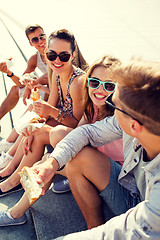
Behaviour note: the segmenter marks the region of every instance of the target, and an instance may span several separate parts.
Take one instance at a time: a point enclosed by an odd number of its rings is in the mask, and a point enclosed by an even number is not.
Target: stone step
[[[44,240],[53,239],[59,236],[65,235],[69,233],[74,232],[81,231],[87,229],[85,221],[81,212],[75,201],[73,196],[71,192],[64,193],[62,194],[56,194],[52,192],[51,188],[50,188],[45,195],[40,198],[31,208],[32,215],[38,240]],[[54,183],[64,178],[62,176],[58,175],[56,175],[54,179]]]
[[[4,227],[0,227],[0,240],[8,240],[12,239],[13,240],[37,240],[37,238],[32,216],[31,209],[26,212],[28,220],[26,224],[17,226]],[[1,45],[6,47],[6,42],[8,47],[3,50],[5,50],[3,54],[1,53],[3,57],[8,57],[10,53],[14,61],[14,66],[10,70],[19,76],[21,75],[26,67],[26,63],[24,60],[13,40],[0,20],[0,25],[1,33],[3,36],[1,39]],[[6,114],[0,121],[1,128],[0,139],[7,138],[10,133],[12,129],[12,119],[14,123],[24,112],[26,108],[22,102],[22,99],[21,99],[11,113]],[[0,211],[2,211],[12,207],[12,206],[18,202],[24,192],[22,189],[21,191],[7,195],[7,196],[0,197]],[[4,74],[0,72],[0,87],[1,91],[0,98],[0,104],[2,103],[10,89],[13,85],[13,83],[10,78],[9,78]],[[24,42],[23,38],[24,34],[24,31],[18,29],[12,25],[12,28],[7,21],[4,22],[7,23],[7,27],[12,31],[16,30],[16,35],[20,42]],[[25,39],[27,45],[28,43]],[[28,47],[29,49],[29,44]]]
[[[87,229],[87,226],[83,216],[71,192],[61,193],[63,194],[57,194],[52,191],[51,186],[47,193],[38,200],[31,208],[35,229],[37,236],[37,240],[42,240],[55,239],[56,237],[63,236],[70,233],[82,231]],[[114,216],[108,208],[105,205],[103,209],[106,222],[109,219]],[[64,177],[57,174],[54,178],[53,184],[60,180],[64,179]]]

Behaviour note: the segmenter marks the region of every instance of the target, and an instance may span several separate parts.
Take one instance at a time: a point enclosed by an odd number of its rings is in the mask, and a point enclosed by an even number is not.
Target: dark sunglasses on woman
[[[105,90],[109,92],[113,92],[115,89],[116,83],[108,81],[106,82],[104,82],[96,78],[92,78],[88,77],[87,80],[88,82],[88,86],[93,89],[98,89],[102,83],[104,90]]]
[[[46,34],[42,34],[38,37],[35,37],[30,40],[30,42],[34,43],[32,44],[37,44],[39,42],[39,38],[41,40],[45,40],[46,38]]]
[[[59,57],[60,61],[64,62],[68,62],[71,55],[70,53],[66,52],[62,52],[59,54],[58,54],[54,51],[51,50],[47,52],[46,55],[46,56],[49,61],[53,61],[56,60],[57,57]]]

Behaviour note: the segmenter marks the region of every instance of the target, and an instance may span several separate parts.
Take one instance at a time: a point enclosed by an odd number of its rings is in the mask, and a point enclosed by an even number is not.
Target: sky
[[[20,52],[8,33],[4,25],[5,24],[8,28],[10,32],[15,38],[18,45],[22,50],[28,59],[35,51],[34,47],[30,46],[24,32],[25,27],[30,24],[38,23],[43,27],[48,37],[52,31],[57,30],[61,28],[65,28],[73,32],[83,55],[89,64],[93,63],[95,60],[103,55],[109,54],[120,59],[122,62],[127,61],[132,57],[140,57],[149,60],[156,60],[160,61],[160,16],[159,12],[160,8],[160,0],[75,0],[47,0],[43,1],[31,0],[0,0],[0,31],[1,35],[0,42],[0,56],[13,57],[14,66],[10,69],[20,77],[26,67],[26,63],[22,57]],[[10,133],[10,129],[8,127],[4,129],[2,127],[2,136],[5,137]],[[15,111],[16,119],[22,111]],[[1,120],[1,124],[5,125],[6,121],[5,117]],[[11,81],[7,81],[8,87],[11,87]],[[0,79],[0,84],[2,83],[2,79]]]
[[[125,61],[133,56],[138,57],[142,57],[148,59],[159,60],[160,52],[160,13],[159,15],[160,4],[160,0],[79,0],[47,0],[43,1],[31,0],[24,1],[20,0],[0,0],[0,16],[4,18],[4,12],[8,14],[12,18],[12,22],[16,19],[17,26],[23,30],[28,24],[37,23],[43,26],[44,29],[48,36],[54,30],[62,28],[66,28],[74,33],[81,51],[86,59],[89,63],[93,62],[97,58],[105,54],[111,54]]]

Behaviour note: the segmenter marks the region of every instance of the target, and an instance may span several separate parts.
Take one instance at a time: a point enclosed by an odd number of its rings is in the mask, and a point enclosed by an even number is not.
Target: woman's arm
[[[80,126],[85,125],[83,124],[88,124],[87,117],[86,119],[85,115],[84,113],[77,126],[77,127]]]
[[[85,75],[81,75],[76,77],[70,87],[70,95],[72,99],[73,109],[73,116],[65,115],[67,116],[63,117],[63,112],[62,115],[60,118],[61,123],[62,123],[67,126],[73,128],[77,127],[77,126],[79,122],[82,117],[84,110],[84,98],[83,100],[84,92],[84,83]]]
[[[58,88],[56,82],[56,76],[54,72],[50,75],[52,78],[52,80],[50,84],[50,93],[49,98],[47,103],[43,102],[35,102],[34,104],[35,110],[38,115],[42,115],[44,118],[48,119],[49,116],[53,117],[56,120],[69,127],[74,128],[76,127],[83,114],[84,108],[83,94],[84,84],[84,80],[85,76],[83,75],[77,77],[72,84],[70,90],[70,94],[72,99],[73,105],[73,116],[69,116],[69,115],[64,116],[63,112],[59,109],[57,107],[58,102],[59,98],[58,93]],[[59,115],[59,119],[57,119],[58,117]]]
[[[50,91],[49,97],[47,102],[42,101],[38,102],[34,102],[34,105],[35,111],[37,114],[42,116],[47,119],[48,119],[50,115],[51,117],[55,118],[57,117],[59,113],[59,109],[56,108],[56,107],[58,103],[58,88],[56,82],[56,75],[51,71],[53,70],[49,69],[48,78],[49,87]]]

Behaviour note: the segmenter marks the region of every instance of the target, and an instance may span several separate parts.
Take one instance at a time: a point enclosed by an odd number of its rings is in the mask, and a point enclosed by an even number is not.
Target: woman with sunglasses
[[[92,65],[90,67],[86,75],[84,92],[85,100],[85,110],[84,114],[79,123],[79,125],[87,124],[89,123],[93,123],[98,120],[99,121],[107,116],[113,115],[113,112],[106,108],[105,101],[107,97],[114,91],[116,85],[110,78],[109,80],[107,72],[113,68],[117,64],[119,64],[119,60],[109,56],[104,56],[98,60]],[[4,213],[5,226],[10,225],[17,225],[25,223],[27,219],[25,213],[31,205],[28,200],[26,193],[25,192],[19,202],[10,209]],[[123,155],[122,144],[121,140],[117,140],[112,145],[108,143],[107,149],[102,149],[100,150],[116,161],[121,160],[123,163]],[[58,126],[50,132],[50,141],[53,146],[59,141],[68,133],[74,129],[63,126]],[[47,191],[50,185],[50,183],[43,188]],[[40,162],[45,161],[45,156]],[[112,148],[112,151],[109,149]]]
[[[107,72],[113,68],[116,65],[120,63],[119,60],[110,56],[104,56],[91,65],[87,72],[86,76],[85,85],[85,110],[83,115],[78,125],[79,126],[84,124],[93,123],[96,121],[99,121],[108,116],[113,116],[113,111],[106,107],[105,101],[108,96],[114,92],[116,84],[110,79],[109,80]],[[104,153],[112,159],[119,162],[121,164],[123,164],[124,160],[122,146],[122,139],[100,147],[97,149]],[[64,126],[58,126],[50,131],[50,142],[54,148],[59,141],[67,134],[73,129]],[[53,185],[52,191],[56,193],[62,193],[66,192],[70,190],[68,179],[64,179]],[[66,175],[65,167],[63,170],[56,172],[65,176]]]
[[[62,29],[63,30],[56,31],[51,34],[48,40],[48,50],[46,54],[46,60],[49,66],[49,81],[50,93],[49,97],[48,102],[43,101],[35,102],[34,105],[34,109],[37,114],[44,117],[48,122],[39,130],[38,129],[34,135],[31,128],[29,131],[25,130],[24,135],[27,137],[21,141],[13,160],[7,170],[8,175],[13,174],[2,182],[0,184],[0,195],[2,196],[17,190],[22,186],[19,185],[20,179],[18,172],[22,169],[23,166],[31,166],[42,158],[44,151],[45,145],[50,144],[49,139],[49,133],[51,129],[57,125],[62,124],[72,128],[75,128],[82,116],[84,109],[83,92],[85,72],[78,68],[74,66],[72,62],[74,59],[75,53],[75,49],[76,45],[74,36],[69,31]],[[6,176],[6,172],[4,168],[3,174],[2,177]],[[25,153],[23,155],[23,147]]]

